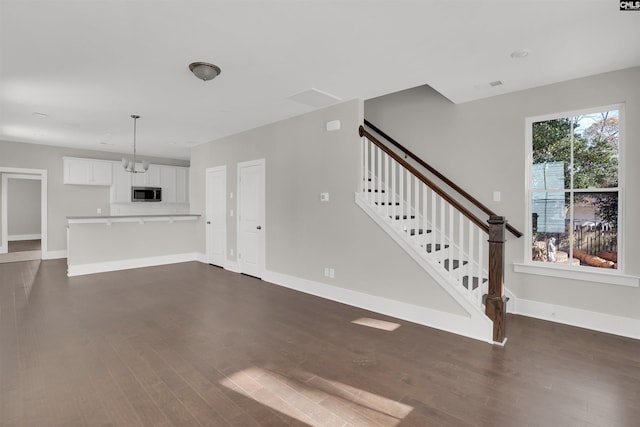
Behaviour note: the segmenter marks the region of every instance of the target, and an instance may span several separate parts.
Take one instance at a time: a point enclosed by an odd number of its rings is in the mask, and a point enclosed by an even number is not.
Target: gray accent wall
[[[424,86],[365,101],[365,117],[440,171],[499,214],[506,216],[512,225],[524,232],[525,216],[525,122],[526,118],[621,103],[625,103],[625,171],[623,244],[626,264],[625,273],[640,277],[640,222],[637,217],[640,210],[640,170],[637,166],[640,154],[640,68],[632,68],[457,105],[452,103],[430,87]],[[637,319],[640,319],[640,288],[515,273],[511,264],[524,262],[524,240],[508,236],[507,265],[505,284],[519,298]],[[502,192],[501,202],[492,202],[493,190]]]
[[[34,169],[42,169],[47,171],[48,179],[48,207],[47,211],[48,219],[48,247],[42,250],[55,251],[66,250],[66,216],[85,216],[97,214],[97,208],[101,208],[104,214],[108,214],[110,207],[110,188],[106,186],[63,185],[63,157],[67,156],[120,161],[123,154],[68,148],[4,141],[0,141],[0,167]],[[180,166],[189,166],[189,161],[143,157],[153,163]],[[130,157],[127,153],[123,155]]]
[[[363,113],[362,101],[354,100],[192,148],[190,190],[192,212],[205,215],[205,168],[227,165],[227,208],[236,212],[237,163],[264,158],[266,162],[266,267],[269,271],[459,315],[465,314],[464,310],[443,290],[381,229],[355,204],[354,195],[358,185],[360,139],[357,132]],[[236,217],[227,212],[227,260],[236,261]],[[199,252],[205,253],[205,226],[203,217],[197,224],[197,247]],[[326,132],[326,121],[341,120],[341,130]],[[335,279],[324,277],[324,267],[335,268]],[[330,202],[320,202],[320,192],[330,193]]]
[[[39,235],[41,232],[41,181],[30,179],[8,179],[7,200],[8,237],[23,235]]]

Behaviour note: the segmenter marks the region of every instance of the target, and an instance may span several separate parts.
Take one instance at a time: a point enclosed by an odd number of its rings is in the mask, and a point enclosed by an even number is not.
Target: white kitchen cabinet
[[[176,201],[176,191],[177,187],[176,178],[176,167],[170,166],[160,166],[160,186],[162,189],[162,202],[175,203]]]
[[[189,199],[188,194],[188,184],[189,168],[164,165],[150,165],[149,170],[145,173],[132,174],[124,170],[120,162],[113,162],[113,184],[111,188],[111,203],[116,204],[131,203],[131,186],[160,187],[162,190],[162,206],[166,203],[181,204],[187,204]],[[154,204],[156,210],[160,204]]]
[[[149,165],[149,169],[144,173],[139,173],[133,174],[133,185],[143,187],[160,187],[160,171],[163,166],[157,165]],[[141,163],[137,163],[137,170],[141,171],[144,170]]]
[[[64,168],[63,180],[64,184],[91,185],[104,186],[108,186],[112,185],[112,162],[103,160],[89,159],[69,157],[63,157],[63,170]]]
[[[131,198],[132,174],[124,170],[123,165],[119,162],[115,162],[112,164],[113,170],[113,184],[111,188],[111,203],[126,203],[131,202]]]
[[[181,167],[177,167],[176,170],[177,174],[176,181],[176,202],[181,203],[189,203],[189,168]]]

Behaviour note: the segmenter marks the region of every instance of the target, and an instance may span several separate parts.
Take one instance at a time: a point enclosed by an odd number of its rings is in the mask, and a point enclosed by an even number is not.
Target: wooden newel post
[[[486,308],[485,314],[493,321],[493,340],[497,343],[504,343],[506,336],[506,307],[507,299],[504,293],[504,278],[505,256],[504,248],[505,238],[506,218],[499,216],[491,216],[488,221],[489,227],[489,250],[488,293],[485,304]]]

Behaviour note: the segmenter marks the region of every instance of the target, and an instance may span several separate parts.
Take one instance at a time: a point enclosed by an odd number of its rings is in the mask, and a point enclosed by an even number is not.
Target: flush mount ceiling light
[[[134,160],[130,161],[123,157],[122,159],[122,163],[125,170],[126,171],[133,174],[138,173],[146,173],[149,167],[149,162],[145,161],[142,162],[142,170],[137,170],[136,165],[136,126],[137,120],[141,117],[138,115],[130,115],[134,120],[133,146],[133,159]]]
[[[216,65],[204,62],[194,62],[189,65],[190,71],[198,78],[204,81],[212,80],[216,77],[221,73],[221,69]]]

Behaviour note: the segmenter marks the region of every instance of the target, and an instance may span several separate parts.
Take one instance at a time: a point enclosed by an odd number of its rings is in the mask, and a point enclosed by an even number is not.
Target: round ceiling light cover
[[[194,62],[189,65],[189,68],[194,75],[198,78],[204,81],[212,80],[216,77],[221,73],[221,69],[216,65],[204,62]]]

